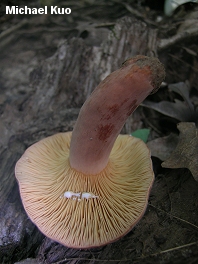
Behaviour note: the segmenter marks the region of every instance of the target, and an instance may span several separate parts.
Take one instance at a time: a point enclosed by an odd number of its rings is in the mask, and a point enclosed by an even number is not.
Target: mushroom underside
[[[28,148],[16,165],[16,177],[19,183],[20,191],[24,207],[30,218],[45,235],[54,240],[66,246],[74,248],[88,248],[101,246],[114,241],[118,239],[130,231],[141,218],[146,208],[150,189],[152,185],[154,178],[149,150],[141,140],[127,135],[119,135],[116,140],[110,155],[108,164],[105,169],[95,175],[87,175],[70,168],[69,155],[70,143],[72,132],[66,132],[57,134],[42,140]]]

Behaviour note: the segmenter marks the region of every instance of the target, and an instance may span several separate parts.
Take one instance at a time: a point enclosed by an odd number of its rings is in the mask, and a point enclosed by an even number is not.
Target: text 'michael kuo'
[[[71,9],[69,8],[63,8],[56,6],[52,6],[49,8],[47,7],[49,6],[45,6],[42,8],[35,8],[37,7],[31,8],[26,6],[22,7],[16,6],[6,6],[6,14],[23,14],[27,15],[36,14],[48,14],[48,12],[50,8],[50,14],[69,14],[71,13]]]

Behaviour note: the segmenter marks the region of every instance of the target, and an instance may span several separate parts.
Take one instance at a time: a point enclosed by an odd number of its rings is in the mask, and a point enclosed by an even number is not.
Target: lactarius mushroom
[[[158,59],[144,56],[137,56],[124,62],[120,69],[116,70],[103,80],[93,92],[82,107],[73,132],[60,133],[41,140],[28,148],[16,164],[16,177],[19,184],[22,201],[25,209],[30,218],[46,236],[66,246],[74,248],[88,248],[100,246],[115,241],[130,231],[144,214],[147,204],[149,194],[154,178],[150,156],[150,152],[142,141],[129,135],[119,135],[122,128],[127,118],[148,95],[158,89],[165,76],[164,69]]]

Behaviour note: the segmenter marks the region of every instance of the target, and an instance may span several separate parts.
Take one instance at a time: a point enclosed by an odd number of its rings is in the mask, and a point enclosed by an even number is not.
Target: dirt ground
[[[146,213],[134,229],[117,242],[95,249],[80,250],[67,248],[45,237],[28,218],[23,208],[14,174],[14,169],[16,162],[27,147],[42,138],[61,131],[70,131],[73,127],[81,106],[93,89],[105,75],[120,65],[128,56],[143,53],[147,55],[155,54],[165,66],[166,78],[160,90],[156,94],[149,96],[149,101],[155,103],[167,101],[172,103],[176,100],[185,101],[183,95],[170,91],[169,84],[188,81],[190,99],[195,109],[198,103],[198,5],[190,3],[177,9],[171,17],[165,17],[162,4],[157,1],[121,1],[117,0],[105,1],[62,1],[52,0],[49,4],[70,7],[72,11],[71,15],[5,15],[5,5],[3,0],[0,6],[0,168],[0,263],[44,263],[48,264],[79,263],[163,263],[198,263],[198,185],[195,170],[189,170],[190,166],[170,167],[165,168],[161,166],[165,159],[161,158],[163,151],[168,158],[179,142],[177,124],[182,121],[197,124],[197,112],[190,118],[179,119],[180,107],[176,107],[173,115],[156,111],[151,107],[140,106],[128,120],[121,133],[128,133],[140,128],[150,128],[149,142],[160,139],[157,150],[156,144],[152,144],[151,153],[159,153],[152,156],[155,180],[152,188]],[[43,1],[31,1],[26,5],[34,7],[48,5]],[[162,139],[171,135],[175,136],[170,147]],[[196,151],[198,144],[197,140],[193,146],[195,150],[190,158],[197,160]],[[19,1],[18,5],[26,4],[26,1]],[[11,6],[15,1],[9,1]]]

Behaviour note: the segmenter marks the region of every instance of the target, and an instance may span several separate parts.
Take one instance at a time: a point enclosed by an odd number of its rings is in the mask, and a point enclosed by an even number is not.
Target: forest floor
[[[2,234],[0,238],[0,263],[54,263],[58,264],[69,263],[153,263],[198,263],[198,148],[197,127],[198,115],[197,111],[198,99],[198,5],[189,3],[177,9],[171,17],[164,16],[163,5],[159,5],[159,1],[121,1],[117,0],[103,1],[88,0],[84,1],[63,1],[51,0],[47,4],[71,8],[71,15],[5,15],[5,5],[2,0],[0,11],[0,112],[1,116],[0,125],[0,166],[2,170],[0,177],[1,188],[0,195],[0,229]],[[129,126],[124,128],[123,132],[130,133],[137,129],[146,128],[150,130],[147,144],[151,150],[155,179],[150,195],[148,206],[144,216],[131,232],[117,242],[100,248],[85,250],[69,249],[45,237],[40,232],[27,217],[20,200],[18,186],[14,177],[14,169],[15,163],[27,146],[47,135],[72,129],[80,108],[90,91],[75,90],[72,82],[68,93],[61,97],[61,91],[57,90],[54,99],[53,111],[61,109],[67,99],[66,112],[59,118],[56,112],[53,116],[38,114],[47,108],[48,101],[37,100],[37,92],[35,88],[41,79],[47,78],[42,70],[52,68],[57,53],[64,41],[75,44],[75,39],[80,39],[82,45],[81,52],[86,45],[86,54],[81,53],[80,58],[89,56],[90,50],[97,50],[108,36],[109,32],[114,32],[114,28],[118,20],[127,17],[132,18],[144,24],[156,36],[154,45],[156,54],[165,65],[166,77],[161,89],[156,94],[152,95],[137,109],[132,120],[128,122]],[[28,1],[28,7],[45,6],[47,1]],[[38,109],[34,112],[33,105],[38,103]],[[26,1],[19,1],[18,5],[24,5]],[[68,123],[62,124],[66,115]],[[55,104],[60,100],[59,109]],[[24,124],[19,120],[22,115]],[[13,6],[15,1],[10,1]],[[82,71],[86,72],[86,66]]]

